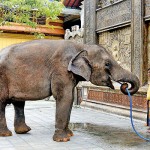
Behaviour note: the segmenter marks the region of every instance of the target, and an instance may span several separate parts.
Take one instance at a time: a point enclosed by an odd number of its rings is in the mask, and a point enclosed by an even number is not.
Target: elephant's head
[[[139,79],[132,73],[122,68],[106,50],[102,47],[97,45],[93,45],[89,46],[90,45],[85,45],[84,50],[79,52],[77,55],[72,58],[69,64],[68,69],[68,70],[73,72],[73,73],[82,77],[86,80],[89,81],[94,84],[100,86],[107,86],[113,89],[114,89],[114,87],[112,83],[112,80],[123,83],[126,82],[131,84],[131,88],[130,86],[129,91],[132,95],[138,91],[140,84]],[[126,90],[122,85],[121,87],[121,91],[125,94],[127,94]]]

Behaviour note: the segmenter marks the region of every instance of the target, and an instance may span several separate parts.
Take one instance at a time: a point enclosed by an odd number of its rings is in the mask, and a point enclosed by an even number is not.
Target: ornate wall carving
[[[150,0],[145,0],[145,16],[150,16]]]
[[[142,86],[147,80],[147,53],[146,48],[147,28],[146,24],[150,19],[150,0],[97,0],[94,5],[93,0],[86,0],[85,3],[85,43],[92,44],[96,41],[97,35],[99,35],[99,40],[106,48],[110,49],[116,60],[122,65],[127,64],[123,67],[131,71],[139,77]],[[131,26],[130,33],[123,32]],[[104,43],[101,41],[108,41]],[[93,6],[96,4],[96,7]],[[131,43],[130,41],[131,38]]]
[[[118,63],[124,68],[130,71],[131,71],[131,29],[130,27],[126,27],[126,28],[119,29],[112,31],[110,31],[99,34],[99,44],[103,46],[108,50],[110,51],[110,52]]]
[[[79,26],[77,25],[71,27],[72,30],[70,32],[70,29],[66,29],[64,39],[67,40],[71,40],[78,43],[83,43],[83,41],[84,29],[82,28],[79,29]]]
[[[125,1],[120,1],[120,3],[116,3],[112,5],[110,5],[107,7],[97,10],[97,30],[96,28],[97,32],[98,32],[107,28],[114,27],[112,26],[117,26],[123,24],[125,24],[131,21],[131,0],[123,0]],[[107,4],[109,0],[105,1],[106,4],[107,6]]]
[[[97,4],[97,8],[102,8],[107,7],[111,5],[115,4],[119,2],[122,2],[124,0],[98,0]]]
[[[71,37],[68,39],[76,43],[82,43],[83,45],[83,38],[79,37],[81,36],[76,35],[73,39],[73,37]]]

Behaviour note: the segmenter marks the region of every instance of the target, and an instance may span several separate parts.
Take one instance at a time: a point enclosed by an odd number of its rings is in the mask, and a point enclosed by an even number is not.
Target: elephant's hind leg
[[[12,133],[8,128],[6,123],[5,112],[5,108],[7,104],[7,103],[0,99],[0,136],[11,136],[12,134]]]
[[[19,134],[23,134],[26,133],[32,129],[30,127],[26,125],[25,120],[24,110],[25,102],[23,101],[14,101],[12,102],[14,106],[15,112],[14,124],[15,132]]]
[[[0,136],[11,136],[12,134],[12,133],[8,128],[6,123],[5,112],[5,108],[7,104],[8,96],[8,91],[7,84],[6,80],[7,81],[4,75],[0,73]]]

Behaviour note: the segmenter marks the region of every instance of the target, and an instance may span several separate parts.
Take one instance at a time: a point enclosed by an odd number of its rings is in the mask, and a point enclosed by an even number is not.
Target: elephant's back
[[[78,51],[80,51],[80,49],[76,47],[79,46],[73,42],[64,40],[49,40],[45,39],[41,40],[35,40],[22,43],[13,45],[5,48],[0,52],[0,63],[2,63],[6,65],[10,69],[15,66],[15,67],[19,67],[20,65],[24,65],[28,66],[29,65],[34,67],[37,65],[45,66],[45,63],[53,64],[59,61],[61,66],[61,62],[65,62],[62,64],[67,65],[70,60],[73,56],[77,54]]]
[[[70,48],[75,46],[76,44],[73,42],[65,40],[52,40],[44,39],[42,40],[35,40],[21,43],[12,45],[2,49],[0,52],[0,56],[4,55],[7,56],[5,55],[14,56],[12,57],[19,55],[24,56],[28,55],[32,55],[32,54],[36,55],[37,54],[38,56],[40,52],[40,54],[44,54],[48,53],[49,55],[53,55],[53,53],[62,52],[62,53],[66,50],[71,50]]]

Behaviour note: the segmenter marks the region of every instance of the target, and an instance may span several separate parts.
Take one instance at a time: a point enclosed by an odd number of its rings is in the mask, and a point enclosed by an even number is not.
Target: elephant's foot
[[[7,128],[2,130],[1,128],[0,131],[0,136],[12,136],[12,132],[8,129]]]
[[[55,132],[53,136],[53,140],[57,142],[65,142],[70,141],[70,139],[65,130],[61,130],[60,128],[60,130],[58,129],[56,130],[55,131]]]
[[[32,129],[24,123],[24,124],[19,125],[15,125],[15,132],[18,134],[23,134],[28,132]]]
[[[74,136],[73,132],[68,128],[67,127],[66,132],[67,136],[69,137]]]

